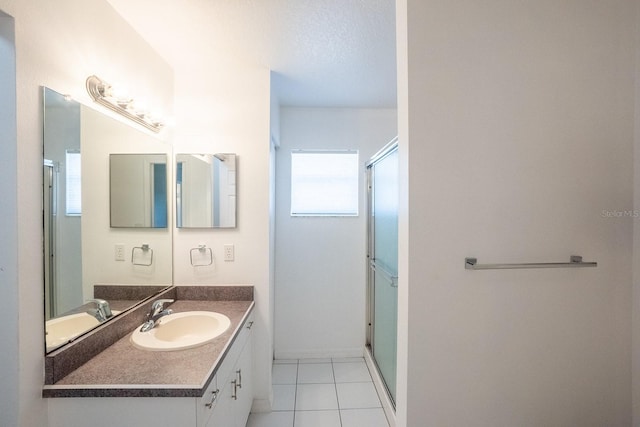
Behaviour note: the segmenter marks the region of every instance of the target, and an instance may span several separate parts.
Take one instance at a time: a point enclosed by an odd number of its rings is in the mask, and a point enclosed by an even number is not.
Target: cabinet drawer
[[[226,381],[232,373],[234,367],[251,331],[254,319],[254,315],[252,311],[239,333],[232,346],[223,360],[218,369],[216,375],[220,384],[224,381]]]

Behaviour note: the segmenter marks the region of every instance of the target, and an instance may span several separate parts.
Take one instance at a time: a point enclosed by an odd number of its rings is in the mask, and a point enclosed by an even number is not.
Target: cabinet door
[[[218,371],[218,386],[221,390],[218,395],[217,401],[206,427],[245,427],[247,422],[253,401],[253,383],[252,379],[253,371],[252,341],[251,330],[252,322],[248,322],[245,328],[225,359],[225,363],[231,363],[232,369]],[[220,379],[221,372],[228,373],[228,377],[222,383]]]
[[[253,397],[252,376],[253,372],[252,365],[252,340],[250,336],[240,356],[236,369],[237,380],[240,387],[238,390],[238,399],[235,406],[235,427],[245,427],[246,425],[253,401]]]
[[[206,427],[235,427],[234,411],[236,402],[234,398],[235,386],[231,381],[236,379],[232,374],[218,395],[218,400],[213,412],[206,425]]]
[[[196,411],[197,427],[205,427],[208,420],[216,406],[220,393],[217,384],[217,374],[211,381],[201,398],[196,398]]]

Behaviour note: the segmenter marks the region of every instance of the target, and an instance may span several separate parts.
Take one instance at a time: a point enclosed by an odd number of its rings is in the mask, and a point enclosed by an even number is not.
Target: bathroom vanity
[[[160,294],[75,342],[47,356],[46,381],[42,396],[49,398],[49,426],[152,426],[163,425],[209,427],[245,427],[253,400],[252,381],[252,328],[254,324],[253,288],[248,286],[204,287],[176,286]],[[163,298],[175,299],[169,307],[176,313],[191,311],[208,311],[220,313],[228,317],[231,323],[226,331],[210,342],[193,348],[173,351],[153,351],[136,348],[131,341],[132,332],[141,324],[153,301]],[[85,360],[85,354],[105,339],[99,352]]]

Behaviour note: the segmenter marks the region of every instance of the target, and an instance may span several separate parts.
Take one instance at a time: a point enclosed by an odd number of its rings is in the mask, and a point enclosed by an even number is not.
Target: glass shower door
[[[388,146],[368,164],[369,187],[369,266],[370,324],[370,342],[372,354],[392,401],[395,402],[396,388],[397,344],[397,298],[398,242],[398,162],[397,141]]]

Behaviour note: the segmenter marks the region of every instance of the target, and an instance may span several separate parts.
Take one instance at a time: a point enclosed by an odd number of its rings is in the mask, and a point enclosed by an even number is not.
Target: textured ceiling
[[[281,105],[300,106],[396,107],[395,14],[395,0],[107,0],[175,69],[187,70],[191,67],[220,67],[221,59],[265,66],[276,72],[275,85]]]

